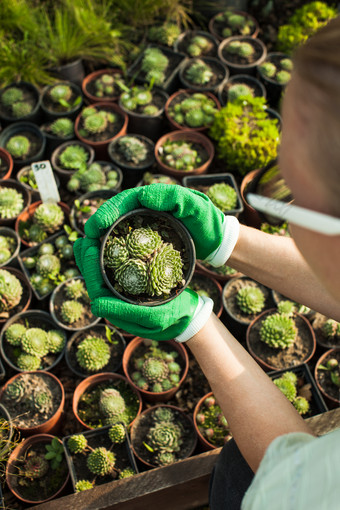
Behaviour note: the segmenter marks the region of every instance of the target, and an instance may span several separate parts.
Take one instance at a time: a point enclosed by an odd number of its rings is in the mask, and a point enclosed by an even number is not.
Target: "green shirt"
[[[254,478],[242,501],[241,510],[340,510],[340,505],[340,428],[319,438],[303,433],[293,433],[278,437],[269,446]]]

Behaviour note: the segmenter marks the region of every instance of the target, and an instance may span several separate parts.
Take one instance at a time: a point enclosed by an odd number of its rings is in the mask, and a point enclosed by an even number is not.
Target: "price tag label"
[[[45,161],[35,162],[30,165],[33,171],[41,198],[42,202],[60,202],[60,197],[58,189],[52,169],[50,162],[47,160]]]

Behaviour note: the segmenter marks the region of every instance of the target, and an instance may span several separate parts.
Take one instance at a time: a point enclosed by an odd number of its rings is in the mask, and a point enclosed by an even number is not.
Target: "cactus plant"
[[[49,352],[48,337],[46,332],[40,328],[28,328],[23,336],[21,343],[22,349],[28,354],[36,356],[40,358],[45,356]]]
[[[139,165],[147,159],[148,155],[148,148],[144,142],[138,138],[132,135],[128,135],[119,138],[116,145],[117,152],[124,158],[126,162],[131,163],[135,165]]]
[[[82,304],[78,301],[72,300],[67,300],[62,304],[61,309],[61,316],[63,321],[67,324],[73,324],[76,322],[83,316],[84,312],[84,308]]]
[[[276,81],[281,85],[286,85],[290,79],[291,78],[291,74],[283,69],[276,74]]]
[[[169,371],[168,364],[164,360],[151,357],[145,358],[142,368],[142,374],[149,384],[161,382],[168,377]]]
[[[237,293],[236,297],[237,303],[240,309],[246,314],[256,314],[262,311],[264,307],[265,303],[265,296],[260,288],[251,286],[247,286],[240,289]]]
[[[41,276],[46,277],[52,277],[56,276],[59,272],[61,267],[59,258],[54,255],[47,254],[39,257],[36,266],[36,270]]]
[[[29,140],[26,136],[21,135],[17,135],[9,138],[6,144],[6,149],[11,155],[14,159],[25,159],[28,155],[31,149],[31,144]]]
[[[24,201],[22,193],[19,192],[13,188],[7,187],[0,187],[0,219],[12,218],[17,217],[24,207]]]
[[[82,453],[85,449],[87,446],[87,441],[86,437],[82,434],[76,434],[78,435],[73,435],[69,437],[67,442],[67,446],[71,453],[77,454],[78,453]]]
[[[16,248],[17,244],[16,240],[13,237],[0,235],[0,265],[4,265],[12,256]],[[0,218],[1,216],[1,208],[0,210]],[[0,166],[1,164],[1,158],[0,160]]]
[[[219,208],[223,213],[230,211],[236,207],[237,203],[237,193],[233,187],[224,182],[220,182],[210,186],[206,193],[215,206]]]
[[[201,156],[195,148],[193,143],[183,140],[177,141],[173,141],[167,140],[159,150],[159,154],[162,162],[168,166],[177,170],[184,171],[192,171],[200,166],[203,162]]]
[[[271,78],[274,77],[277,71],[276,65],[271,62],[267,61],[259,65],[259,70],[262,74],[264,76],[267,78]]]
[[[62,138],[68,138],[72,136],[74,132],[74,126],[72,121],[68,118],[59,118],[57,119],[51,123],[50,128],[51,133],[56,136]]]
[[[87,459],[87,467],[92,473],[96,475],[103,476],[108,474],[112,472],[114,468],[116,459],[114,453],[110,451],[103,447],[98,447],[93,450],[89,455]]]
[[[214,116],[217,110],[215,101],[206,95],[201,93],[196,93],[189,95],[187,93],[183,93],[184,99],[174,105],[170,104],[169,107],[169,115],[175,122],[182,125],[186,125],[191,128],[196,128],[209,125],[213,122]]]
[[[92,372],[98,371],[107,365],[110,359],[110,348],[103,338],[97,337],[92,337],[90,336],[81,341],[77,348],[76,357],[80,367],[87,371]]]
[[[129,253],[130,257],[134,258],[138,258],[142,260],[147,260],[160,246],[162,242],[162,239],[160,235],[149,227],[144,228],[139,228],[132,231],[127,235],[126,240],[126,248]]]
[[[165,54],[158,48],[153,47],[145,49],[144,55],[142,60],[141,69],[145,74],[145,79],[149,82],[153,81],[155,85],[162,85],[165,80],[165,72],[168,66],[169,61]]]
[[[100,76],[94,81],[95,96],[99,98],[107,98],[112,97],[118,94],[117,90],[120,83],[125,83],[120,73],[107,74],[109,73],[105,73]]]
[[[118,477],[119,479],[123,479],[128,478],[135,475],[137,473],[131,468],[126,468],[122,470],[121,470]]]
[[[109,429],[108,433],[110,440],[115,444],[120,444],[124,442],[126,437],[126,431],[124,425],[121,423],[117,423],[113,425]]]
[[[12,105],[12,113],[13,117],[18,118],[24,117],[28,115],[32,112],[33,108],[34,107],[30,104],[26,102],[17,102]]]
[[[196,35],[190,40],[190,44],[187,47],[187,53],[192,57],[198,57],[208,53],[212,48],[213,47],[213,43],[206,37],[200,35]]]
[[[285,378],[278,378],[274,380],[274,383],[287,398],[290,402],[294,402],[297,393],[295,385],[293,382]]]
[[[77,483],[75,485],[75,489],[76,493],[80,493],[79,492],[91,489],[94,487],[94,483],[88,480],[83,480],[84,479],[77,481]]]
[[[59,155],[59,161],[62,167],[67,170],[77,170],[81,168],[84,168],[89,158],[89,154],[83,146],[75,144],[67,146]]]
[[[243,83],[235,83],[228,88],[228,101],[233,102],[242,96],[250,96],[254,97],[254,90],[249,86]]]
[[[22,296],[23,289],[19,279],[15,275],[4,269],[0,269],[0,313],[9,311],[19,304]]]
[[[64,223],[64,215],[63,211],[59,205],[54,203],[45,202],[39,205],[35,211],[33,215],[33,222],[39,226],[44,232],[53,233],[57,231]]]
[[[174,249],[171,243],[164,243],[156,252],[150,261],[149,268],[149,279],[147,285],[147,293],[152,296],[169,295],[171,290],[177,286],[178,284],[182,282],[183,276],[182,270],[183,266],[180,253]]]
[[[40,357],[35,356],[30,354],[23,353],[19,355],[17,359],[16,364],[19,369],[23,371],[32,371],[40,369],[41,361]]]
[[[295,341],[297,333],[297,329],[293,318],[277,313],[270,315],[263,321],[259,334],[260,334],[260,339],[268,345],[276,349],[285,349],[291,346]]]
[[[154,97],[152,91],[148,88],[141,86],[136,86],[123,92],[120,98],[120,102],[124,108],[130,111],[137,112],[144,115],[149,116],[154,116],[158,114],[160,110],[159,106],[156,106],[153,102]]]
[[[20,346],[21,344],[22,339],[26,331],[26,327],[22,324],[16,323],[14,323],[7,328],[5,332],[5,336],[8,343],[13,346]]]
[[[138,295],[143,293],[147,291],[148,275],[148,267],[146,263],[141,260],[137,259],[129,259],[118,268],[115,273],[115,277],[118,283],[122,288],[125,292],[134,295]]]
[[[14,87],[9,87],[2,93],[1,98],[1,102],[4,106],[9,107],[10,107],[17,102],[19,102],[23,101],[24,97],[23,91],[20,88],[12,86]]]
[[[61,103],[59,102],[64,101],[66,102],[70,100],[72,96],[72,90],[70,86],[69,85],[60,83],[56,85],[49,89],[48,94],[51,99],[54,103]]]
[[[204,86],[208,84],[211,80],[214,75],[213,71],[210,66],[200,59],[197,59],[189,65],[186,69],[184,75],[186,80],[191,83],[197,86]]]
[[[309,402],[304,397],[300,396],[299,396],[294,400],[293,404],[296,410],[297,410],[300,415],[304,415],[305,414],[309,411],[310,405],[309,407]]]
[[[116,269],[121,266],[125,262],[129,259],[129,253],[126,247],[126,243],[124,239],[115,237],[114,238],[110,237],[107,242],[105,246],[104,255],[104,261],[106,266],[111,268]]]
[[[84,282],[80,279],[75,279],[70,281],[65,284],[65,292],[67,297],[71,299],[79,299],[84,296],[86,292],[85,285],[84,287]]]
[[[154,26],[149,28],[147,34],[148,39],[153,42],[171,47],[179,36],[181,31],[179,26],[175,23],[167,22],[160,26]]]
[[[340,338],[340,323],[332,319],[327,319],[322,326],[321,331],[322,329],[322,334],[327,338],[331,338],[335,337]]]
[[[126,408],[124,400],[119,391],[112,388],[108,388],[103,390],[100,395],[99,406],[101,413],[110,420],[112,424],[113,424],[119,421]]]
[[[47,332],[47,337],[48,349],[50,353],[55,354],[59,353],[63,350],[66,343],[66,336],[62,330],[51,330]]]

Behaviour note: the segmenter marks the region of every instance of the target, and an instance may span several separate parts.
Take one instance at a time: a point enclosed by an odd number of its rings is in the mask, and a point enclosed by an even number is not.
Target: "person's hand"
[[[235,216],[226,216],[216,207],[206,195],[198,191],[189,189],[178,185],[158,184],[138,187],[123,191],[105,202],[88,220],[85,225],[85,233],[88,238],[99,239],[112,224],[121,216],[130,211],[141,207],[168,212],[181,221],[188,229],[195,243],[197,258],[206,261],[215,266],[222,266],[229,257],[236,243],[239,232],[239,223]]]
[[[108,320],[115,326],[121,328],[134,335],[157,340],[169,340],[174,338],[181,342],[190,338],[201,329],[212,312],[212,300],[208,298],[203,299],[190,289],[186,289],[174,299],[163,305],[151,307],[130,304],[115,297],[106,286],[101,273],[100,264],[100,240],[88,238],[81,238],[74,243],[74,251],[76,262],[84,278],[89,296],[91,300],[91,310],[94,315]]]

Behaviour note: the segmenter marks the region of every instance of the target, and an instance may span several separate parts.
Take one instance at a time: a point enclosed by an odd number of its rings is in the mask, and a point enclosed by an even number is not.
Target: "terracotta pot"
[[[245,223],[249,226],[256,228],[260,228],[262,222],[261,218],[259,214],[253,207],[249,205],[246,199],[246,190],[248,185],[258,174],[260,170],[257,169],[249,172],[244,176],[240,187],[240,191],[242,199],[244,203],[244,211]]]
[[[25,302],[24,292],[21,299],[18,305],[9,311],[9,317],[0,318],[0,325],[6,323],[10,317],[11,317],[16,313],[18,313],[18,308],[21,307],[20,312],[25,312],[29,308],[31,301],[32,297],[32,293],[31,288],[25,276],[22,272],[17,269],[10,267],[6,267],[1,269],[3,269],[9,272],[18,278],[22,286],[27,292],[27,297]]]
[[[0,227],[0,236],[10,237],[15,240],[16,246],[15,251],[14,249],[13,253],[9,259],[2,264],[0,264],[0,268],[5,268],[5,266],[7,266],[12,265],[10,264],[16,265],[16,259],[20,251],[21,243],[20,237],[18,235],[13,229],[6,227]]]
[[[20,238],[20,223],[29,221],[32,217],[34,213],[37,208],[43,201],[39,201],[33,203],[18,216],[15,222],[15,230]],[[65,223],[68,223],[68,218],[70,213],[70,209],[68,205],[62,202],[58,202],[58,204],[61,208],[65,215]],[[29,242],[21,238],[21,241],[24,246],[29,247],[33,246]]]
[[[182,125],[176,122],[169,114],[169,109],[172,103],[178,99],[182,94],[184,98],[189,97],[193,94],[197,93],[197,91],[191,89],[185,90],[187,89],[183,89],[176,92],[169,97],[165,105],[165,115],[170,125],[172,130],[182,130],[200,132],[204,132],[208,130],[210,126],[203,126],[195,128],[191,128],[186,125]],[[216,108],[219,110],[221,106],[218,100],[215,95],[210,92],[205,92],[204,94],[215,102]]]
[[[88,153],[89,157],[87,161],[87,165],[90,165],[94,161],[95,152],[93,148],[86,143],[76,140],[72,140],[63,143],[56,148],[53,152],[51,156],[51,164],[53,169],[58,175],[62,184],[67,184],[68,181],[76,171],[76,169],[70,170],[63,169],[59,164],[59,155],[70,145],[79,145],[83,147]]]
[[[221,41],[222,41],[226,38],[216,30],[216,18],[220,15],[225,13],[223,12],[219,12],[211,18],[208,25],[210,33],[217,39]],[[254,30],[252,34],[248,37],[256,38],[258,34],[260,29],[259,24],[256,19],[247,12],[246,12],[239,10],[234,10],[233,8],[233,13],[244,16],[247,18],[252,20],[254,24]]]
[[[210,392],[206,394],[199,400],[194,409],[193,417],[193,421],[194,425],[198,438],[198,440],[200,444],[203,451],[208,451],[213,450],[218,448],[219,447],[215,445],[207,440],[201,432],[197,423],[197,415],[199,412],[201,408],[204,401],[209,397],[214,397],[213,392]]]
[[[202,174],[207,172],[210,165],[211,165],[214,155],[214,147],[211,141],[204,135],[198,132],[194,132],[190,130],[182,130],[180,131],[176,131],[163,135],[157,142],[155,146],[155,156],[157,164],[162,173],[172,176],[178,179],[180,179],[185,176]],[[167,141],[178,141],[180,140],[184,140],[188,142],[196,143],[202,145],[207,152],[208,158],[206,162],[192,171],[177,170],[168,166],[162,162],[159,156],[159,148]]]
[[[29,191],[20,183],[13,179],[9,179],[5,180],[3,178],[0,182],[0,187],[9,188],[13,188],[18,192],[22,194],[24,203],[23,210],[19,215],[24,213],[27,207],[29,207],[31,202],[31,195]],[[16,220],[16,216],[11,218],[0,218],[0,226],[5,226],[10,227],[14,226]]]
[[[239,272],[230,275],[226,274],[220,274],[212,270],[204,265],[201,260],[196,260],[196,266],[198,270],[207,276],[208,276],[214,279],[220,283],[224,283],[230,280],[231,279],[243,276],[243,274]]]
[[[90,139],[86,138],[79,133],[79,126],[82,116],[82,112],[77,116],[74,127],[75,133],[78,139],[85,144],[86,144],[94,149],[97,159],[108,159],[108,154],[107,150],[110,143],[117,138],[126,134],[127,130],[128,120],[128,115],[122,111],[120,107],[114,103],[110,102],[98,102],[90,105],[98,109],[101,109],[115,113],[123,118],[123,124],[120,130],[113,136],[103,141],[93,141]]]
[[[140,392],[133,387],[125,377],[119,374],[108,372],[104,372],[102,373],[93,375],[88,377],[81,382],[76,388],[73,395],[72,408],[74,414],[77,420],[84,429],[89,430],[94,429],[81,420],[78,413],[78,405],[80,398],[84,392],[99,384],[100,383],[108,381],[115,381],[119,380],[123,381],[129,385],[131,389],[136,395],[139,401],[139,406],[137,414],[133,421],[128,425],[130,426],[132,425],[141,412],[142,406],[142,398]]]
[[[54,374],[44,371],[33,371],[29,372],[25,372],[24,375],[30,374],[34,375],[39,374],[43,375],[44,377],[51,378],[57,386],[59,386],[61,393],[61,397],[59,406],[57,410],[54,415],[42,424],[27,428],[16,426],[16,428],[20,433],[23,437],[29,436],[33,436],[37,434],[42,434],[53,433],[57,431],[60,424],[63,418],[63,412],[65,400],[65,395],[64,388],[62,384],[58,378]],[[0,390],[0,400],[1,400],[8,385],[18,378],[19,378],[23,375],[20,373],[14,376],[8,380]]]
[[[256,72],[257,66],[261,64],[265,59],[267,55],[267,49],[265,44],[261,40],[246,36],[234,36],[223,40],[220,44],[218,48],[218,55],[220,59],[230,70],[231,74],[255,74]],[[249,42],[253,46],[257,46],[261,51],[261,55],[254,62],[247,64],[243,64],[230,61],[224,52],[225,47],[232,41]]]
[[[3,177],[2,176],[2,180],[5,180],[10,179],[13,168],[13,160],[11,155],[8,151],[3,148],[0,148],[0,160],[4,160],[8,167],[7,171]]]
[[[274,366],[266,362],[262,359],[254,352],[250,335],[252,328],[254,328],[254,324],[264,320],[265,316],[270,314],[277,313],[277,309],[270,309],[266,310],[257,316],[249,325],[247,329],[246,336],[246,340],[248,351],[261,367],[266,371],[277,370],[283,367]],[[308,352],[303,359],[299,359],[294,365],[286,366],[283,368],[287,369],[298,364],[304,363],[308,363],[314,355],[316,347],[316,341],[314,332],[309,322],[303,315],[299,314],[295,314],[294,317],[300,319],[304,325],[305,328],[309,331],[310,337],[310,346]],[[277,352],[281,352],[281,349],[272,349],[273,355]],[[257,340],[260,342],[262,340]]]
[[[325,358],[332,357],[336,354],[340,365],[340,348],[336,349],[331,349],[325,352],[317,361],[315,366],[314,375],[315,380],[317,385],[327,404],[330,409],[336,408],[340,406],[340,387],[339,390],[339,394],[338,399],[328,393],[327,392],[320,383],[319,376],[319,366],[324,364]]]
[[[122,77],[124,73],[122,70],[117,68],[107,68],[105,69],[101,69],[93,72],[85,77],[83,81],[81,86],[83,94],[87,98],[90,103],[98,103],[98,101],[103,101],[111,103],[118,100],[121,93],[121,91],[115,96],[108,96],[103,98],[99,98],[91,93],[89,90],[89,85],[104,74],[120,74]]]
[[[144,338],[136,337],[128,344],[123,354],[122,367],[125,375],[132,387],[141,393],[142,396],[145,401],[154,403],[159,402],[165,402],[171,399],[176,394],[186,377],[189,369],[189,358],[185,347],[181,344],[172,340],[165,343],[171,346],[172,349],[178,352],[184,363],[184,367],[180,381],[177,385],[169,390],[157,393],[149,391],[143,390],[136,385],[130,376],[129,369],[129,363],[136,349],[142,345]]]
[[[131,439],[131,447],[134,454],[139,461],[144,465],[148,467],[154,468],[159,466],[151,463],[143,458],[138,452],[136,446],[136,436],[140,422],[142,421],[160,405],[157,405],[144,410],[141,414],[133,423],[131,427],[130,435]],[[190,457],[193,453],[196,447],[197,441],[197,436],[195,433],[195,429],[193,425],[192,420],[189,416],[187,416],[183,410],[175,406],[171,405],[161,405],[161,407],[169,408],[179,413],[192,429],[192,433],[190,439],[192,439],[192,443],[183,455],[183,444],[180,451],[182,455],[179,460]]]
[[[222,292],[222,288],[219,282],[213,277],[209,275],[208,275],[203,271],[196,269],[192,280],[192,282],[196,275],[202,279],[206,279],[211,284],[215,287],[218,294],[218,299],[214,305],[214,311],[215,315],[219,318],[221,316],[223,309]]]
[[[321,350],[340,349],[340,340],[338,335],[332,337],[326,338],[322,331],[322,328],[324,324],[329,318],[318,312],[316,312],[313,317],[311,322],[313,329],[315,333],[317,345],[323,349]]]
[[[28,438],[14,449],[9,458],[6,468],[6,481],[9,488],[14,495],[22,502],[35,505],[49,501],[61,495],[67,484],[69,479],[69,473],[68,471],[65,480],[59,489],[47,499],[41,499],[31,500],[23,498],[14,486],[13,481],[18,478],[18,472],[15,466],[15,463],[18,458],[24,456],[29,448],[40,443],[50,443],[55,436],[44,433],[39,434]],[[62,444],[61,439],[57,440]]]

